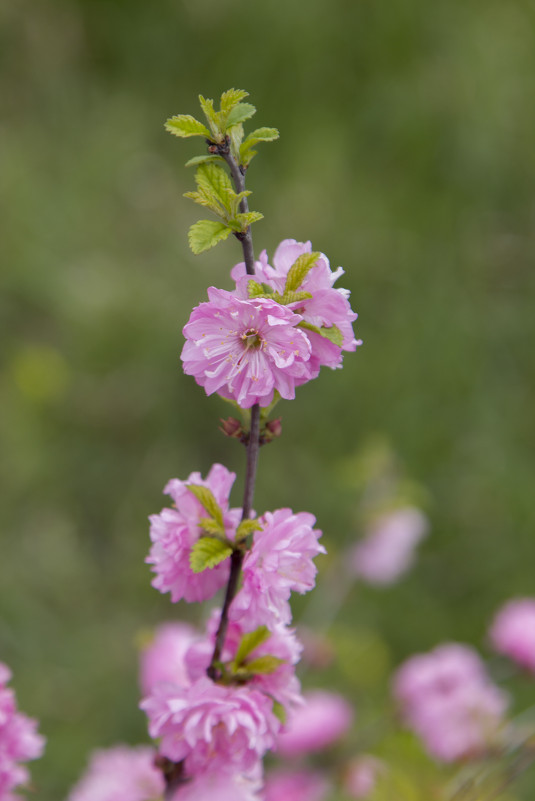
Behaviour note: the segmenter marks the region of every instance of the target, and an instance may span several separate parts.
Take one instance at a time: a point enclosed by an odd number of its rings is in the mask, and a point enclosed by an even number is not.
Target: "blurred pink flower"
[[[287,725],[278,737],[277,746],[278,752],[284,756],[291,757],[322,750],[338,740],[348,731],[352,724],[354,715],[353,710],[348,701],[340,695],[325,691],[316,690],[304,694],[305,705],[295,710],[289,719]]]
[[[322,774],[316,772],[300,770],[302,771],[274,771],[266,777],[264,792],[264,801],[324,801],[330,789],[328,783]]]
[[[191,645],[200,639],[199,632],[193,627],[184,623],[167,623],[159,626],[156,630],[153,640],[142,649],[140,656],[140,684],[143,695],[149,694],[153,686],[159,682],[170,682],[183,686],[188,686],[191,682],[185,663],[185,656]]]
[[[171,801],[264,801],[261,791],[262,783],[261,778],[251,777],[247,775],[230,773],[209,772],[197,775],[184,783],[173,795]]]
[[[303,317],[272,300],[263,298],[242,300],[229,292],[211,287],[208,291],[209,300],[194,308],[183,332],[186,339],[181,356],[185,373],[193,376],[209,395],[216,392],[225,397],[236,401],[241,408],[248,408],[257,403],[266,407],[273,399],[276,389],[284,399],[294,399],[295,387],[311,379],[309,338],[296,327]]]
[[[412,564],[416,546],[426,534],[428,529],[428,520],[418,508],[406,507],[384,514],[377,518],[369,528],[364,538],[355,545],[350,555],[350,568],[354,575],[372,584],[385,585],[395,582]]]
[[[495,617],[490,630],[490,638],[495,650],[507,656],[519,665],[535,674],[535,598],[521,598],[511,600],[504,605],[498,612]]]
[[[232,539],[241,516],[241,509],[229,509],[229,495],[236,475],[219,464],[214,464],[204,480],[198,472],[191,473],[186,481],[171,479],[163,491],[172,497],[174,508],[164,508],[160,514],[150,516],[150,536],[153,544],[145,561],[153,566],[152,570],[156,575],[152,582],[153,586],[162,592],[171,592],[171,601],[176,602],[183,598],[188,602],[201,601],[211,598],[228,580],[230,560],[226,559],[221,563],[200,573],[194,573],[190,567],[189,560],[192,547],[202,534],[201,519],[207,517],[207,512],[187,486],[193,484],[206,487],[211,490],[223,512],[226,534]]]
[[[384,771],[385,767],[384,763],[380,760],[370,755],[362,755],[351,761],[347,767],[345,772],[343,785],[346,793],[352,798],[360,799],[368,797],[373,791],[377,781],[378,775]]]
[[[118,745],[111,748],[94,752],[91,757],[87,771],[71,791],[67,801],[154,801],[163,796],[165,785],[162,773],[154,764],[155,754],[153,748],[141,746],[135,747]]]
[[[16,699],[14,691],[6,686],[12,675],[10,669],[4,664],[0,662],[0,801],[15,801],[19,797],[12,794],[11,790],[28,782],[30,773],[22,763],[40,757],[44,749],[45,738],[37,733],[37,722],[18,711]]]
[[[168,684],[157,684],[140,705],[149,718],[149,732],[152,738],[161,738],[160,751],[162,755],[176,762],[184,760],[186,775],[191,776],[210,771],[250,773],[254,769],[266,751],[273,746],[281,724],[272,711],[273,700],[262,693],[249,687],[222,686],[203,676],[186,688]]]
[[[279,509],[272,513],[267,511],[260,519],[263,529],[255,532],[252,549],[246,553],[243,565],[243,586],[231,605],[231,619],[245,621],[244,628],[251,630],[263,624],[273,627],[277,620],[287,623],[291,621],[291,610],[288,601],[293,590],[302,594],[313,588],[317,571],[312,559],[326,550],[318,542],[322,531],[312,528],[316,521],[313,515],[303,512],[294,514],[291,509]]]
[[[402,664],[394,676],[393,692],[400,705],[405,722],[421,738],[429,752],[440,761],[448,762],[476,757],[482,754],[496,738],[508,704],[506,695],[490,681],[478,653],[467,646],[452,643],[442,645],[427,654],[415,655]]]
[[[325,254],[321,253],[316,263],[305,276],[297,290],[310,293],[311,297],[290,303],[288,307],[302,316],[304,321],[319,328],[338,328],[341,338],[341,345],[336,344],[329,339],[308,329],[304,329],[311,344],[310,365],[314,375],[318,374],[321,364],[332,368],[341,367],[343,351],[355,351],[361,341],[355,340],[352,325],[358,315],[352,311],[349,301],[349,291],[332,286],[344,272],[340,266],[334,273]],[[269,265],[266,250],[262,251],[260,258],[255,265],[256,274],[254,278],[258,282],[266,284],[273,290],[281,294],[283,293],[288,272],[299,256],[312,252],[312,246],[310,241],[302,243],[292,239],[282,240],[276,250],[273,259],[273,266]],[[245,273],[245,264],[239,263],[233,269],[231,274],[237,285],[236,294],[243,298],[248,298],[248,284],[252,277]]]

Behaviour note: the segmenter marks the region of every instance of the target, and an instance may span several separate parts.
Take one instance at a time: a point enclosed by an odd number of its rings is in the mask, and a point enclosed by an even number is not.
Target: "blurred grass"
[[[171,113],[196,113],[196,95],[216,96],[229,85],[246,88],[259,110],[255,122],[280,128],[281,141],[264,147],[249,171],[255,206],[266,215],[254,230],[256,248],[272,252],[282,238],[309,239],[345,270],[364,346],[344,367],[299,390],[297,403],[284,405],[284,438],[262,452],[256,505],[259,510],[287,505],[314,512],[333,552],[355,538],[353,493],[338,479],[340,467],[374,431],[388,437],[413,477],[427,487],[433,499],[432,534],[410,579],[383,593],[363,589],[341,616],[341,625],[377,633],[395,664],[410,651],[427,649],[443,639],[469,640],[482,647],[489,614],[510,594],[533,594],[534,532],[534,238],[535,10],[526,0],[466,2],[308,0],[250,5],[235,0],[164,0],[156,5],[136,0],[20,0],[0,6],[0,149],[1,277],[0,403],[2,559],[0,569],[0,658],[12,666],[22,709],[40,718],[49,740],[47,754],[32,770],[42,801],[62,799],[92,747],[145,739],[145,722],[137,709],[135,632],[163,618],[200,614],[200,609],[174,608],[149,587],[147,515],[162,508],[161,489],[169,477],[206,469],[217,459],[240,472],[244,454],[215,430],[224,405],[205,396],[180,370],[181,327],[209,284],[229,287],[228,268],[241,257],[233,241],[195,259],[187,250],[186,230],[197,214],[182,196],[194,177],[181,166],[196,148],[166,135],[161,124]]]

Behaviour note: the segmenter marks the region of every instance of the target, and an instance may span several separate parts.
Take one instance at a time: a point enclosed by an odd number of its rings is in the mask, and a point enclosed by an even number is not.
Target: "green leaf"
[[[247,519],[240,522],[236,531],[236,542],[240,542],[240,541],[245,539],[251,534],[258,530],[262,530],[261,524],[255,519]]]
[[[232,229],[220,222],[208,220],[201,220],[191,226],[188,233],[188,238],[190,247],[194,254],[198,254],[216,245],[219,241],[224,240],[230,235]]]
[[[275,299],[283,305],[285,305],[312,298],[312,293],[305,291],[285,291],[282,296],[278,295]]]
[[[259,283],[253,279],[248,281],[248,294],[249,298],[262,297],[265,293],[264,285]]]
[[[257,221],[263,219],[264,215],[261,213],[254,211],[243,213],[238,213],[234,219],[240,224],[240,230],[245,232],[250,225]]]
[[[208,162],[200,164],[196,172],[195,179],[200,193],[205,197],[220,204],[220,206],[230,213],[233,211],[232,199],[235,195],[230,178],[226,171],[220,165]]]
[[[285,662],[285,660],[268,654],[268,655],[261,656],[250,662],[246,663],[245,667],[248,672],[255,674],[270,674],[276,671],[279,666]]]
[[[206,154],[206,155],[195,156],[187,161],[185,165],[187,167],[193,166],[197,166],[202,163],[213,162],[224,162],[224,160],[221,156],[215,155]]]
[[[329,340],[339,347],[342,347],[343,343],[343,335],[339,328],[334,325],[330,327],[319,327],[305,321],[301,321],[297,326],[298,327],[314,332]]]
[[[283,725],[286,724],[287,718],[286,708],[279,702],[273,699],[273,705],[272,709],[273,713],[279,720]]]
[[[208,517],[204,517],[200,519],[199,524],[203,531],[212,536],[225,535],[225,531],[218,521],[212,518]]]
[[[256,109],[252,104],[246,103],[239,103],[232,109],[227,118],[226,123],[226,127],[229,128],[243,122],[251,117],[256,113]]]
[[[195,496],[213,519],[219,524],[221,528],[224,528],[223,512],[211,490],[203,485],[193,484],[185,485]]]
[[[200,122],[190,115],[178,115],[172,117],[166,121],[165,126],[166,130],[175,135],[184,138],[194,136],[201,136],[209,138],[211,134],[204,124]]]
[[[242,100],[250,94],[243,90],[239,90],[232,88],[223,93],[221,96],[220,108],[222,113],[227,114]]]
[[[266,641],[271,635],[271,633],[267,627],[268,626],[263,625],[251,632],[244,634],[241,640],[234,660],[236,665],[241,665],[250,653]]]
[[[339,347],[342,347],[343,343],[343,335],[340,329],[335,325],[329,327],[321,327],[320,332],[323,337],[329,340]]]
[[[244,145],[250,144],[252,145],[262,141],[273,141],[279,138],[279,132],[276,128],[262,127],[255,130],[249,134],[244,141]]]
[[[256,154],[256,152],[253,148],[258,142],[267,141],[273,141],[279,137],[278,129],[265,127],[257,129],[247,136],[240,148],[239,157],[240,164],[247,166]]]
[[[223,137],[220,129],[218,116],[213,107],[213,99],[209,99],[205,98],[201,95],[199,95],[199,101],[204,114],[208,122],[212,135],[211,137],[217,141],[222,141]]]
[[[309,271],[314,266],[321,255],[319,252],[301,254],[290,268],[287,275],[284,293],[295,291],[300,287]]]
[[[191,570],[195,573],[203,572],[205,569],[214,567],[232,554],[232,547],[218,538],[208,537],[201,537],[194,545],[190,553],[190,564]]]

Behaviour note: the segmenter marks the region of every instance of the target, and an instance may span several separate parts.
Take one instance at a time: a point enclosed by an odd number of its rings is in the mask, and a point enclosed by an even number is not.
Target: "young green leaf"
[[[212,518],[208,517],[200,518],[199,524],[200,526],[206,534],[217,537],[225,535],[224,527],[221,526],[218,521]]]
[[[264,297],[265,293],[264,285],[259,283],[252,279],[248,281],[247,289],[248,287],[248,294],[249,298]]]
[[[231,546],[219,539],[207,536],[199,539],[194,545],[190,553],[190,568],[195,573],[203,572],[205,569],[214,567],[231,555],[232,551]]]
[[[191,226],[188,233],[188,239],[191,250],[196,255],[215,246],[220,241],[227,239],[233,229],[220,222],[208,220],[201,220]]]
[[[285,305],[312,298],[312,293],[305,291],[297,291],[289,292],[285,291],[283,295],[276,298],[275,299],[283,305]]]
[[[340,329],[335,325],[330,327],[326,327],[322,326],[320,329],[320,332],[323,337],[329,340],[339,347],[342,347],[343,343],[343,335]]]
[[[342,347],[343,343],[343,335],[339,328],[335,325],[328,327],[321,326],[321,328],[305,321],[301,321],[297,327],[314,332],[331,341],[339,347]]]
[[[284,293],[298,290],[310,270],[316,263],[321,255],[319,252],[314,252],[310,253],[304,253],[299,256],[289,270],[287,275]]]
[[[195,484],[187,484],[187,489],[192,492],[212,518],[219,524],[221,528],[224,528],[223,512],[211,490],[203,485]]]
[[[283,725],[286,724],[287,719],[287,715],[285,707],[279,702],[273,699],[273,705],[272,709],[273,713]]]
[[[213,105],[213,99],[209,99],[205,98],[201,95],[199,95],[199,100],[201,107],[209,125],[212,136],[209,137],[217,141],[222,141],[223,139],[222,133],[220,129],[219,121],[217,112],[215,112]]]
[[[268,655],[261,656],[254,660],[245,664],[244,666],[248,672],[255,674],[270,674],[276,671],[279,666],[285,662],[285,660],[268,654]]]
[[[240,522],[237,529],[235,539],[237,543],[245,539],[251,534],[258,530],[262,530],[262,527],[259,522],[255,519],[247,519]]]
[[[197,166],[200,164],[210,162],[224,162],[224,159],[220,156],[207,154],[203,155],[196,156],[188,160],[185,165],[187,167],[193,166]]]
[[[210,137],[210,133],[204,124],[200,122],[190,115],[178,115],[172,117],[166,121],[165,126],[166,130],[175,135],[184,138],[194,136]]]
[[[256,129],[248,135],[244,141],[244,145],[249,144],[256,144],[262,141],[273,141],[279,138],[280,135],[278,129],[267,127],[262,127],[257,129]]]
[[[222,93],[220,104],[221,112],[226,115],[242,100],[250,94],[243,90],[239,90],[232,88]]]
[[[246,103],[238,103],[230,112],[226,121],[226,127],[229,128],[243,122],[251,117],[256,113],[256,109],[252,104]]]
[[[267,627],[268,626],[263,625],[251,632],[244,634],[240,642],[234,662],[238,666],[242,665],[248,655],[268,639],[271,635],[271,633]]]
[[[239,230],[245,232],[250,225],[257,221],[261,220],[264,216],[262,213],[254,211],[250,211],[246,213],[239,213],[235,216],[235,220],[239,226]]]

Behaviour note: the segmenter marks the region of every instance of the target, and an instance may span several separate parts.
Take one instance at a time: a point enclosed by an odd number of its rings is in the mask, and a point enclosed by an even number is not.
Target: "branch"
[[[206,674],[214,681],[218,679],[220,674],[217,664],[220,660],[228,626],[228,615],[230,606],[238,590],[240,576],[245,554],[244,549],[234,550],[231,556],[231,567],[213,653],[211,661]],[[254,404],[251,410],[250,432],[247,447],[247,457],[245,483],[241,520],[249,519],[251,513],[255,486],[260,438],[260,409],[259,404]],[[236,191],[241,193],[245,188],[245,175],[241,166],[237,164],[230,151],[228,137],[226,142],[218,147],[218,152],[225,160],[229,167]],[[244,234],[240,234],[237,238],[241,241],[247,274],[255,275],[255,262],[250,225]],[[249,210],[246,196],[240,201],[240,211],[245,213]]]

